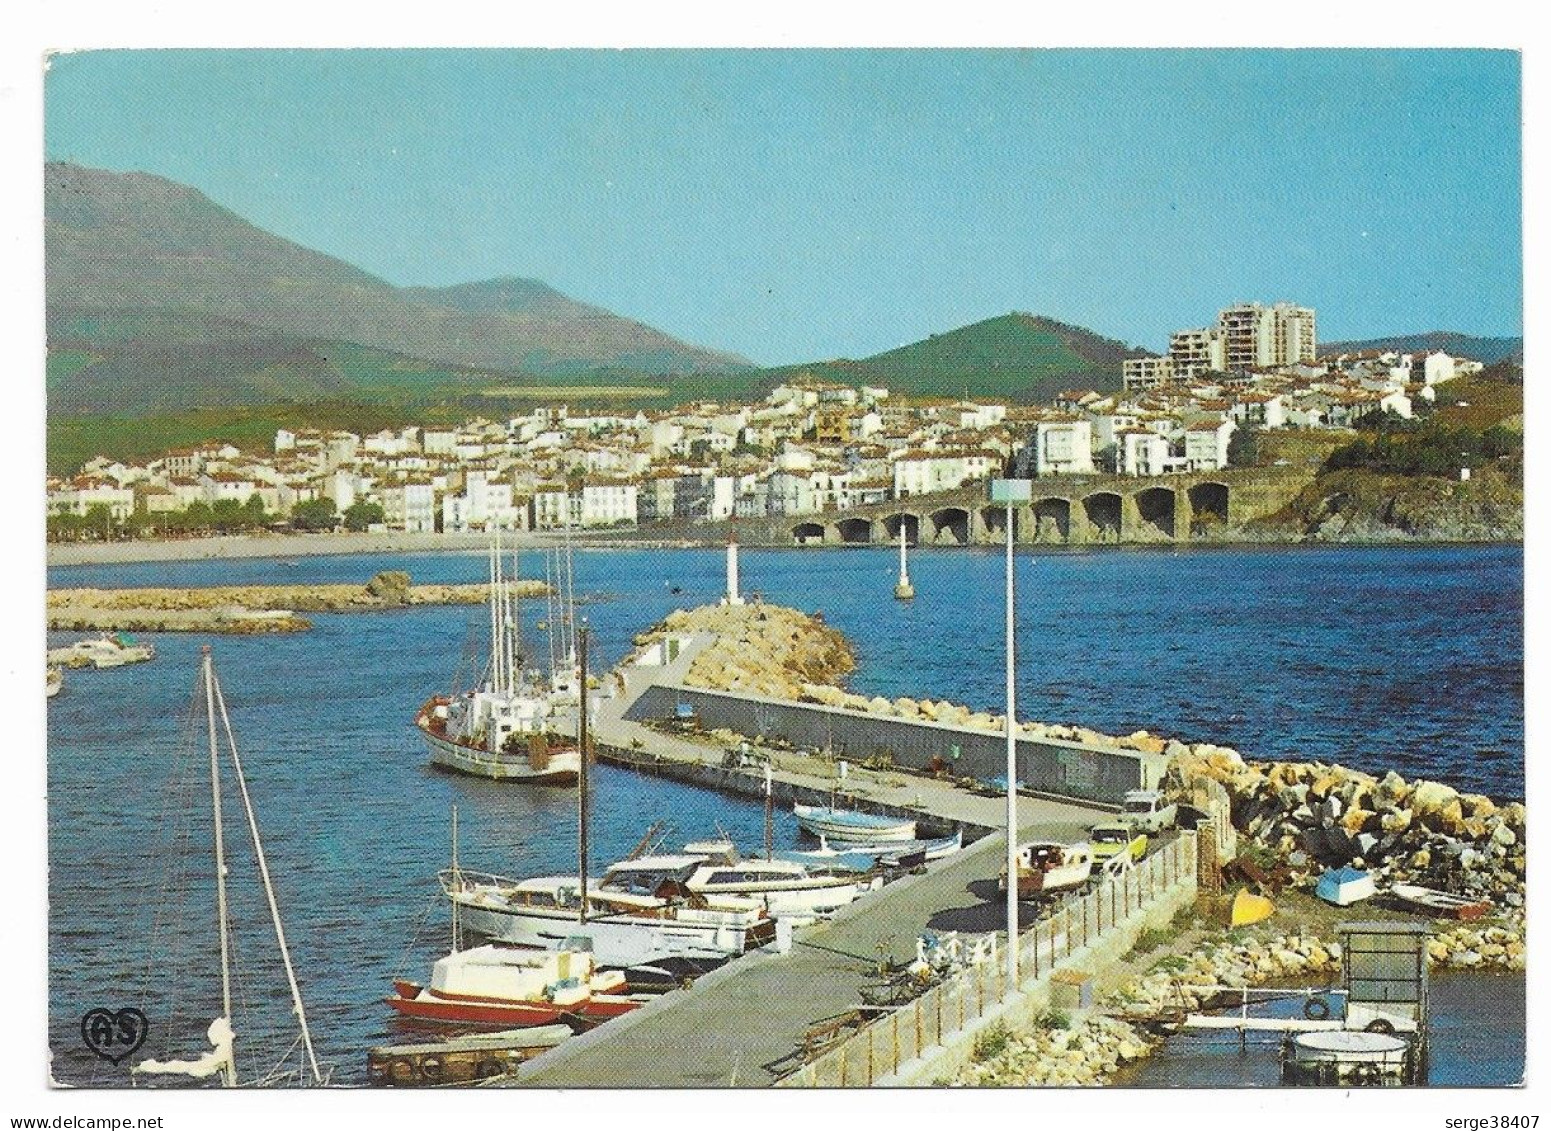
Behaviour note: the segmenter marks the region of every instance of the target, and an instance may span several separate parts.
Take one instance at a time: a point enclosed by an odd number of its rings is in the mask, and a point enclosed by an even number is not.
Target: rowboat
[[[1471,920],[1485,916],[1491,909],[1491,901],[1484,899],[1473,899],[1417,885],[1399,883],[1391,886],[1387,892],[1410,909],[1439,918]]]
[[[1348,866],[1324,872],[1316,884],[1315,893],[1318,898],[1335,906],[1346,907],[1371,897],[1376,893],[1376,885],[1370,873]]]
[[[797,803],[793,808],[799,827],[814,835],[841,842],[872,844],[910,841],[916,839],[916,821],[907,819],[836,808],[832,806],[814,806]]]
[[[802,862],[822,862],[859,871],[867,871],[877,868],[908,868],[946,857],[960,851],[963,846],[963,835],[961,830],[948,837],[929,840],[917,840],[873,845],[845,844],[839,849],[830,846],[827,837],[820,836],[820,848],[808,850],[787,850],[781,853],[781,857]]]

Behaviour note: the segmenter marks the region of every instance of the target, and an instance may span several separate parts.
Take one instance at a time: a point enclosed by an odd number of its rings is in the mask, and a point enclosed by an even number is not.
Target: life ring
[[[392,1083],[399,1085],[412,1083],[416,1077],[416,1071],[414,1063],[406,1058],[396,1058],[387,1064],[387,1076]]]
[[[435,1056],[426,1056],[421,1058],[419,1066],[421,1075],[428,1083],[435,1084],[442,1081],[444,1074],[444,1067],[440,1059]]]
[[[488,1079],[505,1074],[505,1069],[500,1063],[492,1060],[488,1060],[477,1063],[474,1074],[476,1079]]]
[[[1376,1018],[1370,1022],[1365,1026],[1365,1030],[1372,1033],[1390,1035],[1395,1033],[1395,1026],[1389,1020],[1382,1018]]]
[[[1329,1004],[1322,998],[1314,997],[1308,999],[1305,1003],[1303,1009],[1304,1016],[1311,1020],[1324,1020],[1329,1018],[1331,1012]]]

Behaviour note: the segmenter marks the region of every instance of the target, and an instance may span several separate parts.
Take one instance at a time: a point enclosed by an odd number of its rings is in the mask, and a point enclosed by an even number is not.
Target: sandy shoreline
[[[49,567],[63,566],[261,558],[294,558],[329,555],[351,555],[437,551],[460,552],[485,552],[490,542],[485,534],[398,533],[282,534],[233,535],[204,538],[101,543],[48,544],[46,562]],[[505,537],[519,548],[551,544],[552,538],[544,533],[520,532]]]

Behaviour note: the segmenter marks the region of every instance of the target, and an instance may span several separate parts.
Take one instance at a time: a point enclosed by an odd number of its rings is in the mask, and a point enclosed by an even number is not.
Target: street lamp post
[[[1014,574],[1014,504],[1031,502],[1031,481],[1018,479],[998,479],[991,482],[991,501],[1003,503],[1006,534],[1005,575],[1006,743],[1006,866],[1007,870],[1006,917],[1007,934],[1006,961],[1006,992],[1009,997],[1018,990],[1018,887],[1017,864],[1016,769]]]

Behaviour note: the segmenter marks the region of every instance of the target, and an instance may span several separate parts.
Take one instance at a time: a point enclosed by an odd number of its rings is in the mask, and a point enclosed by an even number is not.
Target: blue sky
[[[1158,350],[1172,329],[1206,324],[1230,301],[1291,299],[1317,308],[1323,340],[1442,329],[1495,336],[1522,333],[1519,56],[1487,51],[433,51],[116,51],[55,57],[45,89],[48,157],[157,174],[193,185],[257,225],[401,284],[441,285],[503,275],[527,276],[684,338],[771,363],[868,354],[1010,310],[1031,310]]]

